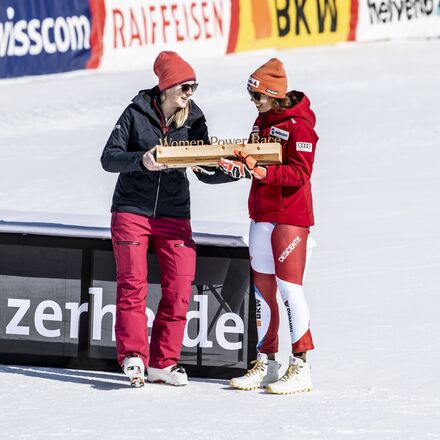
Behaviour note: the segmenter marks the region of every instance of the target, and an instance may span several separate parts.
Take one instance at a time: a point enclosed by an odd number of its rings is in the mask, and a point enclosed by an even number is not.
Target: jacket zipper
[[[258,182],[257,182],[255,186],[254,197],[255,215],[257,223],[259,220],[259,215],[257,205],[258,201],[257,192],[259,187]],[[263,132],[266,127],[266,115],[264,112],[262,115],[262,120]],[[260,133],[260,127],[259,129],[259,135]]]
[[[254,197],[255,215],[257,223],[259,221],[258,217],[257,200],[258,200],[257,195],[258,185],[256,182],[254,193]]]
[[[161,122],[161,130],[162,134],[166,136],[167,134],[169,137],[170,131],[171,131],[169,126],[167,126],[165,117],[163,113],[158,105],[156,101],[154,101],[154,104],[160,116]],[[153,213],[153,217],[156,217],[156,213],[157,207],[160,188],[161,179],[162,171],[159,171],[159,178],[158,183],[154,208]]]
[[[163,135],[168,136],[170,135],[171,127],[170,127],[166,124],[166,120],[165,117],[156,100],[154,100],[153,105],[154,105],[156,109],[156,113],[159,113],[160,117],[160,119],[161,131]],[[153,217],[156,217],[156,213],[157,207],[160,188],[161,179],[162,171],[159,171],[159,177],[157,189],[156,194],[155,203],[153,213]]]
[[[158,201],[160,186],[161,181],[161,177],[162,171],[159,171],[159,176],[157,189],[156,194],[155,203],[153,213],[153,217],[156,217],[156,212]]]

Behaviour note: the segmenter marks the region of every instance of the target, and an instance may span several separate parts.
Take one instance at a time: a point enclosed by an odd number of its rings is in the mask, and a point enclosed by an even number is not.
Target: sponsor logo
[[[7,305],[2,311],[0,333],[0,341],[3,335],[11,335],[30,336],[30,340],[36,336],[38,340],[49,338],[59,343],[59,338],[64,342],[72,342],[78,339],[81,314],[91,314],[92,324],[90,337],[94,341],[115,341],[115,333],[116,305],[111,303],[104,304],[104,292],[102,288],[89,288],[90,302],[79,303],[75,302],[60,303],[53,300],[36,301],[28,298],[7,298]],[[215,343],[225,350],[237,350],[242,349],[242,341],[230,342],[231,335],[244,334],[244,323],[240,315],[230,312],[221,314],[216,321],[210,321],[209,311],[209,297],[205,295],[194,295],[193,300],[198,303],[197,310],[191,310],[187,312],[187,324],[185,328],[183,344],[186,347],[193,347],[212,348]],[[146,313],[148,317],[148,328],[152,327],[155,315],[151,309],[146,308]],[[193,325],[197,322],[197,332],[190,332],[188,328]],[[210,328],[210,322],[214,328],[212,334]]]
[[[312,152],[312,143],[302,142],[296,142],[296,150],[299,151],[308,152]]]
[[[257,88],[259,87],[260,81],[252,77],[251,76],[248,80],[248,86],[251,86]]]
[[[256,298],[256,323],[257,327],[260,327],[262,325],[261,320],[261,302],[260,300]]]
[[[208,1],[204,0],[182,1],[159,0],[152,1],[140,0],[138,1],[106,1],[107,17],[111,31],[109,35],[112,39],[110,44],[113,49],[134,48],[145,46],[179,45],[191,42],[206,41],[222,39],[229,34],[228,25],[229,10],[223,0]]]
[[[278,95],[279,93],[278,91],[266,88],[265,91],[269,93],[274,95]]]
[[[286,300],[284,303],[287,312],[289,325],[290,331],[290,333],[293,333],[293,323],[291,311],[290,306],[288,301]]]
[[[254,6],[252,12],[252,19],[255,35],[255,39],[260,40],[278,36],[290,40],[296,35],[303,36],[320,33],[337,32],[344,25],[340,17],[344,7],[342,3],[336,0],[329,0],[313,2],[317,7],[310,7],[310,3],[305,0],[286,0],[282,1],[268,0],[254,0]],[[270,18],[272,14],[276,17],[276,21],[272,22]],[[410,1],[420,1],[418,0],[407,0]]]
[[[277,137],[281,139],[288,140],[289,138],[289,132],[273,126],[270,130],[270,135]]]
[[[290,255],[301,241],[301,239],[298,235],[288,246],[282,253],[279,257],[278,259],[282,264],[286,258]]]
[[[395,22],[410,21],[416,19],[420,19],[424,16],[435,15],[435,1],[433,0],[416,1],[398,0],[389,1],[379,0],[368,0],[367,3],[369,12],[370,24],[376,24],[381,25]],[[437,14],[440,14],[440,2],[437,8],[438,8]]]
[[[256,299],[256,318],[257,320],[261,320],[261,302],[257,297]]]
[[[259,126],[255,125],[252,127],[252,129],[251,133],[259,133]]]
[[[286,39],[291,38],[295,35],[302,36],[314,34],[330,33],[334,33],[339,31],[338,24],[342,21],[337,17],[340,17],[340,9],[341,5],[335,0],[325,2],[325,7],[320,6],[313,8],[308,7],[307,1],[294,1],[274,2],[276,10],[278,36]],[[311,23],[316,23],[317,27],[317,33],[314,27]]]
[[[90,34],[91,28],[90,23],[87,17],[83,15],[65,17],[61,16],[55,17],[46,17],[40,20],[36,18],[29,20],[18,20],[14,21],[15,15],[15,9],[9,6],[6,11],[7,21],[0,23],[0,57],[13,56],[39,55],[43,51],[48,54],[63,53],[70,51],[80,51],[86,49],[90,49]]]

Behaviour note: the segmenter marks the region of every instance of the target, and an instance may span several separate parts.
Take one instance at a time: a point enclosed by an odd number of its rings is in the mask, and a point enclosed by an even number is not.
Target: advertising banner
[[[348,40],[350,35],[352,2],[348,0],[242,0],[239,4],[239,22],[235,45],[231,44],[230,51],[245,51],[271,47],[276,48],[288,48],[302,46],[334,43]]]
[[[0,78],[12,77],[26,75],[37,75],[81,69],[86,68],[88,61],[91,56],[91,36],[92,30],[89,1],[84,0],[61,1],[57,0],[0,0]]]
[[[93,242],[102,247],[102,240],[86,240],[87,249],[75,248],[75,240],[66,241],[63,237],[35,238],[30,242],[24,237],[21,244],[18,238],[15,244],[0,244],[0,362],[32,361],[43,364],[56,358],[61,360],[61,365],[84,368],[91,362],[105,362],[116,367],[115,331],[116,301],[115,265],[110,241],[105,243],[110,249],[93,249]],[[249,279],[250,271],[248,258],[231,258],[212,248],[204,248],[204,255],[198,254],[196,275],[193,287],[193,294],[189,307],[181,357],[182,364],[199,368],[199,375],[213,367],[225,371],[231,368],[246,369],[248,364]],[[150,335],[161,294],[159,265],[155,255],[148,253],[148,296],[146,312]],[[3,240],[10,242],[10,237],[6,234]]]
[[[364,0],[359,2],[359,18],[356,36],[356,41],[366,41],[395,38],[418,37],[431,37],[440,36],[440,0]]]
[[[103,40],[104,44],[104,51],[101,65],[105,68],[124,68],[136,66],[150,66],[159,52],[163,50],[170,50],[178,52],[182,56],[194,55],[203,56],[221,55],[225,54],[229,38],[231,15],[231,0],[177,0],[172,2],[165,0],[105,0],[106,20]]]

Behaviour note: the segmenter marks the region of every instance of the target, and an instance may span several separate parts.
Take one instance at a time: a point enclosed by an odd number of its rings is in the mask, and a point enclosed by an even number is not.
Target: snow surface
[[[440,347],[439,334],[440,210],[438,200],[440,184],[440,131],[439,106],[440,39],[427,40],[356,44],[239,54],[216,60],[193,60],[201,85],[195,98],[207,116],[211,134],[220,137],[246,137],[256,114],[243,88],[249,73],[270,57],[279,56],[286,64],[291,87],[306,91],[317,114],[319,141],[313,182],[317,224],[313,231],[317,244],[305,288],[312,314],[312,328],[317,349],[310,354],[315,391],[297,396],[273,396],[259,392],[230,391],[225,381],[192,379],[185,389],[150,384],[141,390],[131,390],[121,374],[0,365],[0,438],[5,439],[177,439],[379,439],[440,439]],[[116,176],[101,171],[98,157],[118,115],[136,92],[154,83],[150,70],[126,73],[87,72],[32,79],[11,80],[0,82],[0,209],[96,216],[107,215]],[[215,232],[216,222],[247,224],[246,205],[248,182],[212,187],[192,180],[193,219]]]

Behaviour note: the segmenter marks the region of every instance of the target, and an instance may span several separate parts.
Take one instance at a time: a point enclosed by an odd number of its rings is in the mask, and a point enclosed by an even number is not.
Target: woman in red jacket
[[[251,221],[249,246],[257,306],[258,354],[255,366],[243,376],[231,380],[230,387],[247,390],[265,387],[269,393],[284,394],[311,390],[310,368],[306,360],[306,352],[314,348],[309,326],[309,311],[302,287],[304,274],[308,258],[307,249],[309,229],[314,223],[311,188],[311,176],[318,137],[314,130],[315,116],[304,93],[293,91],[287,93],[287,80],[283,64],[274,57],[254,72],[248,80],[248,90],[252,100],[259,112],[250,136],[250,142],[263,142],[277,137],[282,146],[282,165],[259,166],[254,158],[237,151],[238,161],[220,160],[219,167],[234,177],[252,177],[252,184],[249,197],[249,210]],[[292,345],[292,354],[286,373],[279,379],[275,355],[278,351],[279,310],[276,298],[278,288],[287,311]]]

